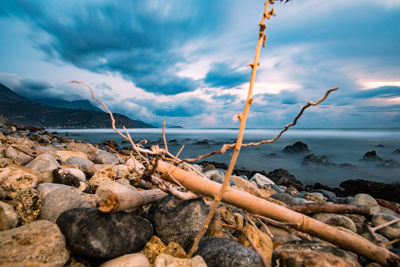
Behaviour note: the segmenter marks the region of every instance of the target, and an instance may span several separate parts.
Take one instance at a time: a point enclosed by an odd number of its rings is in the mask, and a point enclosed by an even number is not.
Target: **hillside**
[[[9,121],[15,124],[52,128],[111,128],[111,121],[108,114],[102,111],[78,109],[50,107],[43,104],[33,102],[17,94],[5,86],[0,83],[0,114],[4,115]],[[125,126],[128,128],[152,128],[155,127],[138,120],[133,120],[121,114],[114,113],[117,127]]]
[[[89,100],[85,99],[70,101],[54,98],[35,98],[30,100],[36,103],[39,103],[50,107],[65,108],[72,109],[91,110],[98,111],[102,111],[101,109],[93,105]]]

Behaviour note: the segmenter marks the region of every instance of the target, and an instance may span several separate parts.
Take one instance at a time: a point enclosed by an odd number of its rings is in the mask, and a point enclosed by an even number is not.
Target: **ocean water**
[[[400,149],[400,129],[289,129],[276,143],[262,145],[257,147],[242,148],[236,167],[251,170],[261,170],[268,172],[278,168],[286,169],[306,184],[311,184],[318,182],[331,186],[338,186],[341,181],[352,179],[364,179],[389,183],[400,183],[400,167],[377,167],[376,163],[361,161],[364,154],[369,151],[375,150],[382,159],[400,162],[400,154],[392,153],[396,149]],[[234,143],[237,135],[237,129],[172,129],[166,129],[166,135],[169,151],[176,154],[184,144],[185,146],[179,158],[189,158],[218,149],[225,143]],[[94,143],[100,143],[112,139],[122,147],[130,145],[123,142],[122,138],[110,129],[81,129],[71,130],[49,129],[49,131],[56,131],[71,138]],[[334,162],[336,166],[311,165],[302,165],[303,158],[310,153],[292,154],[281,152],[285,146],[296,142],[301,141],[308,145],[312,153],[319,155],[326,155],[329,161]],[[143,139],[148,140],[148,145],[156,144],[163,145],[161,129],[128,129],[132,137],[136,141]],[[249,129],[245,131],[244,142],[250,142],[273,138],[281,130],[277,129]],[[213,156],[204,160],[220,162],[228,164],[232,153],[231,149],[226,154]],[[207,140],[207,143],[196,144],[196,142]],[[347,167],[339,166],[347,163]]]

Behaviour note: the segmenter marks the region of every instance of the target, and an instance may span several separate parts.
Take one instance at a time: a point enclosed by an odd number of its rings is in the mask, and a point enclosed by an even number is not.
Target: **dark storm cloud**
[[[33,80],[29,79],[22,79],[20,82],[21,87],[25,88],[27,91],[31,91],[30,90],[38,92],[39,91],[43,91],[49,89],[53,87],[53,85],[46,81]]]
[[[14,3],[2,4],[1,15],[13,16],[30,21],[34,27],[47,34],[49,38],[40,39],[33,36],[36,46],[51,57],[55,56],[65,62],[71,63],[78,67],[101,73],[109,71],[121,73],[124,77],[134,82],[136,86],[153,93],[171,95],[198,89],[199,83],[191,78],[183,78],[176,75],[176,64],[186,62],[181,50],[186,43],[201,37],[204,33],[208,34],[217,30],[218,21],[223,20],[224,13],[218,14],[225,1],[172,1],[151,1],[147,2],[137,1],[89,2],[69,11],[67,3],[60,4],[56,9],[52,9],[43,1],[31,2],[22,0]]]
[[[246,71],[239,71],[233,68],[226,63],[218,63],[213,65],[207,74],[204,81],[208,86],[213,87],[232,88],[240,85],[248,81],[250,77],[250,72]]]

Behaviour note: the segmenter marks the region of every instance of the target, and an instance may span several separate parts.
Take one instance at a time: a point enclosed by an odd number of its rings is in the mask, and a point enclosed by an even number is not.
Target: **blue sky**
[[[175,0],[125,1],[90,0],[52,1],[5,0],[0,2],[0,82],[28,98],[53,97],[69,100],[89,98],[89,94],[84,88],[68,83],[72,80],[82,80],[91,85],[112,111],[122,113],[132,118],[159,125],[164,121],[170,125],[181,125],[185,127],[238,127],[235,114],[242,111],[251,70],[245,65],[252,61],[258,34],[258,25],[263,9],[263,1],[219,0]],[[341,87],[323,105],[308,111],[299,122],[299,127],[400,127],[400,0],[357,0],[349,1],[293,0],[286,4],[276,3],[274,7],[278,15],[267,22],[267,47],[261,51],[260,66],[255,85],[254,100],[247,127],[280,127],[288,123],[308,100],[316,100],[332,87]]]

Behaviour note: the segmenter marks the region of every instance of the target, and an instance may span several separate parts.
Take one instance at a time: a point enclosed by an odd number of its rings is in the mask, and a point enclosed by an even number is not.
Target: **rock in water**
[[[274,250],[272,262],[273,266],[283,266],[287,267],[296,266],[313,266],[336,267],[361,267],[361,265],[345,251],[333,246],[327,245],[314,241],[299,240],[297,241],[290,241],[278,247]]]
[[[293,144],[294,145],[289,145],[284,148],[283,151],[283,152],[294,153],[299,153],[310,152],[308,145],[300,141],[298,141]]]
[[[194,239],[201,227],[208,213],[208,210],[205,203],[202,198],[187,200],[181,200],[171,196],[168,196],[154,203],[150,208],[148,216],[154,227],[155,234],[165,243],[175,242],[182,246],[187,251],[190,249]]]
[[[263,265],[261,260],[258,254],[253,250],[236,242],[225,239],[212,237],[205,237],[200,240],[199,247],[195,255],[200,255],[206,262],[208,267],[229,267],[233,266],[238,267],[262,267]]]
[[[65,239],[56,224],[50,222],[45,220],[40,220],[23,226],[1,232],[0,237],[0,266],[63,266],[69,260],[69,253],[66,247]]]
[[[315,164],[320,165],[331,166],[335,166],[336,164],[329,161],[327,157],[328,156],[323,155],[309,154],[303,158],[303,160],[302,164],[305,165],[310,165]]]
[[[383,161],[383,159],[378,156],[375,150],[367,152],[366,152],[363,157],[362,160],[365,161]]]
[[[108,214],[104,214],[95,209],[77,208],[63,212],[58,218],[56,222],[65,236],[69,246],[74,253],[95,258],[112,258],[120,256],[124,254],[138,252],[144,247],[147,241],[153,235],[153,227],[149,221],[141,217],[131,213],[120,212]]]

